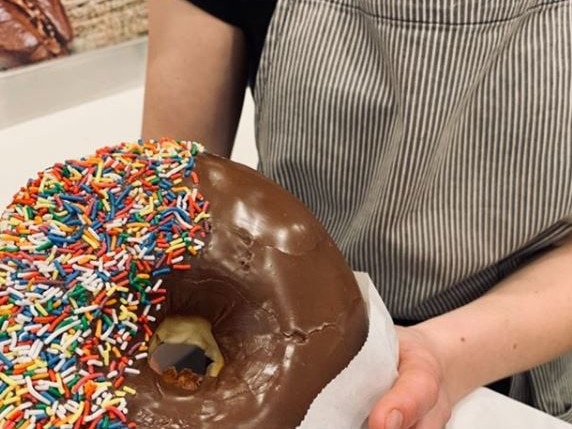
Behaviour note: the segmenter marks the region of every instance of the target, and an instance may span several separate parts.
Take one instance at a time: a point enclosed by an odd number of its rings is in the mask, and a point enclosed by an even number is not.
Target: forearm
[[[572,349],[572,246],[568,244],[548,253],[500,283],[484,296],[461,308],[417,325],[415,329],[421,331],[429,340],[442,363],[445,381],[454,402],[477,387],[507,376],[520,372],[547,361]]]
[[[149,46],[142,134],[144,138],[157,138],[163,136],[201,141],[212,152],[226,156],[230,155],[241,111],[246,82],[246,51],[244,37],[240,30],[213,17],[184,0],[150,0],[149,5]]]

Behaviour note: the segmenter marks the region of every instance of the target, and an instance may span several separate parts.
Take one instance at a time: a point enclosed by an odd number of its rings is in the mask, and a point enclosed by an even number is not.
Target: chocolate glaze
[[[0,69],[14,67],[64,55],[68,53],[67,44],[72,40],[72,30],[64,9],[59,0],[0,0]]]
[[[325,385],[348,364],[364,343],[367,331],[365,307],[352,272],[332,240],[303,204],[289,193],[251,169],[211,155],[200,154],[197,158],[196,170],[200,178],[200,190],[210,202],[212,229],[207,245],[199,255],[191,259],[192,270],[166,277],[163,282],[169,291],[167,303],[157,321],[168,315],[199,315],[211,321],[215,337],[227,362],[218,378],[206,377],[196,392],[191,393],[165,383],[145,363],[141,364],[142,375],[128,377],[128,384],[136,388],[137,394],[129,400],[129,419],[136,421],[139,429],[180,428],[236,428],[279,429],[294,428],[300,424],[310,403]]]

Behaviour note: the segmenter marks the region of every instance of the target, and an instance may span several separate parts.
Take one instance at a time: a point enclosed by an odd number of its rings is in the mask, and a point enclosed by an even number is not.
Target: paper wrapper
[[[367,338],[362,348],[345,369],[340,372],[337,377],[332,380],[313,401],[303,421],[296,429],[358,429],[367,427],[367,418],[374,404],[391,386],[397,376],[398,348],[396,332],[388,311],[383,303],[368,274],[364,273],[354,273],[366,304],[369,318],[369,330]]]

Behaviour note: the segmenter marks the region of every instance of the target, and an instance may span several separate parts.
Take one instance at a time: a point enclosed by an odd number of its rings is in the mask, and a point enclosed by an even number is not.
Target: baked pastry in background
[[[65,11],[59,0],[0,0],[0,69],[7,69],[69,54],[68,46],[73,36],[72,29]]]

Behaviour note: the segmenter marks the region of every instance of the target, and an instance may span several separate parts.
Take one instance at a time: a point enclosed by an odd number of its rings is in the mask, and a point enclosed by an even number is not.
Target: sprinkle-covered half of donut
[[[128,374],[136,374],[135,361],[147,358],[147,344],[152,334],[153,313],[161,308],[166,292],[159,277],[174,270],[190,269],[187,256],[200,252],[210,228],[207,202],[197,188],[199,178],[194,171],[195,156],[204,149],[196,143],[162,140],[124,144],[99,150],[94,156],[58,164],[42,172],[16,194],[0,221],[0,428],[115,428],[136,427],[127,417],[127,397],[136,393],[125,381]]]

